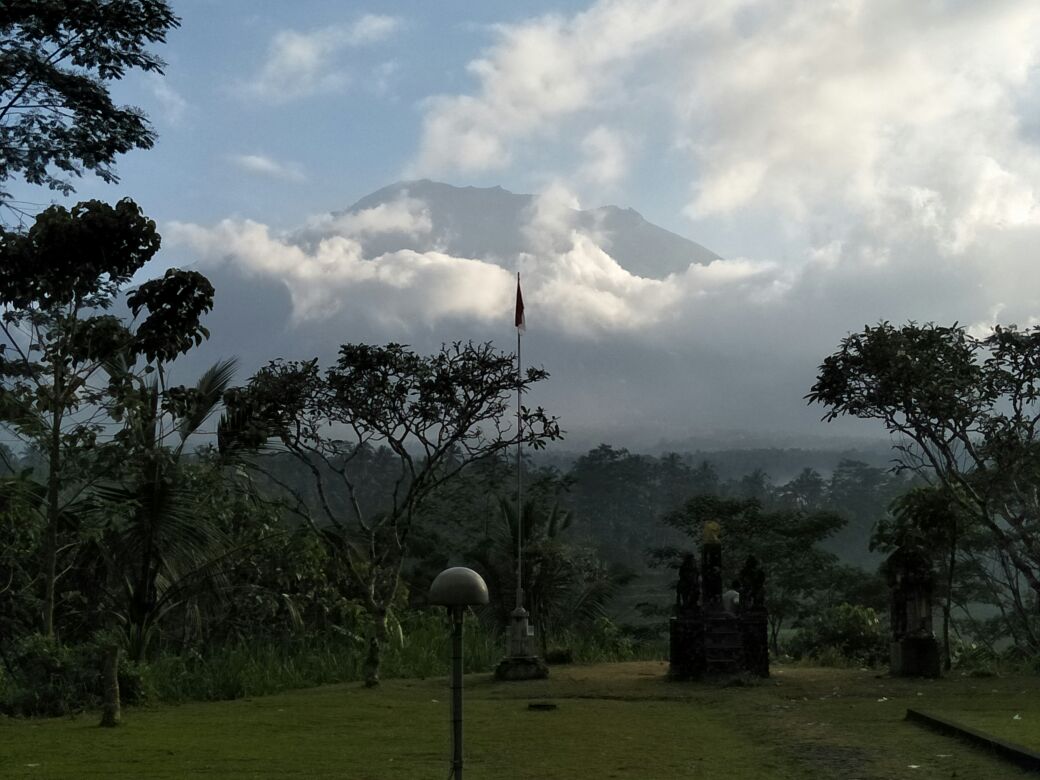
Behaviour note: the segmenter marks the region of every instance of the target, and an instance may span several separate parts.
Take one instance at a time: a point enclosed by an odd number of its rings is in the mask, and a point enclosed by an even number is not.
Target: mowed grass
[[[903,680],[880,678],[872,671],[783,667],[762,683],[734,687],[665,681],[666,665],[657,661],[554,668],[548,681],[498,684],[485,673],[466,677],[466,776],[471,779],[684,778],[861,778],[1011,778],[1028,776],[992,756],[903,720],[906,707],[917,707],[963,720],[965,713],[1014,724],[1040,722],[1035,704],[1040,681],[1034,678]],[[93,714],[76,718],[32,721],[0,720],[0,776],[24,778],[284,778],[446,778],[450,759],[449,693],[445,678],[390,681],[375,691],[350,683],[245,700],[128,710],[120,729],[100,730]],[[556,703],[555,711],[530,711],[531,701]]]

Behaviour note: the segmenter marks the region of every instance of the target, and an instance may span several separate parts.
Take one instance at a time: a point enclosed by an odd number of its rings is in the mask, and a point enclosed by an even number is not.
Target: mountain
[[[382,231],[362,236],[365,257],[373,257],[405,249],[421,252],[438,251],[454,256],[494,262],[513,270],[518,254],[534,251],[535,238],[528,229],[537,206],[536,196],[510,192],[500,187],[458,187],[428,179],[391,184],[359,200],[344,211],[334,212],[331,220],[297,231],[293,237],[296,242],[307,245],[333,234],[351,217],[388,208],[391,204],[413,203],[428,217],[430,230],[422,232],[404,230]],[[589,210],[566,209],[570,223],[574,228],[596,236],[598,244],[630,273],[647,278],[663,278],[670,274],[684,272],[691,263],[704,264],[720,259],[718,255],[697,243],[648,222],[634,209],[606,206]]]
[[[455,340],[492,341],[502,350],[514,351],[512,271],[523,267],[529,327],[523,341],[524,365],[544,365],[552,379],[539,385],[529,401],[559,416],[568,434],[564,448],[578,452],[603,442],[641,450],[707,450],[798,447],[841,449],[849,443],[815,441],[840,436],[877,440],[879,429],[852,419],[821,427],[818,412],[803,400],[831,338],[811,329],[812,306],[800,305],[797,312],[808,319],[798,339],[783,339],[775,297],[750,295],[741,287],[749,277],[748,262],[729,265],[706,247],[649,223],[634,210],[608,206],[580,211],[550,199],[492,188],[460,187],[426,180],[396,183],[282,234],[249,220],[225,220],[214,226],[182,225],[171,241],[180,256],[193,253],[216,289],[214,311],[206,318],[212,337],[178,366],[176,381],[191,381],[215,359],[237,355],[241,382],[272,358],[317,359],[328,366],[343,343],[402,343],[427,354]]]

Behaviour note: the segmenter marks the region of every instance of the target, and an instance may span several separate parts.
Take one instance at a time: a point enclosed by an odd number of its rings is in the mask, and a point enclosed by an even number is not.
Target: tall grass
[[[254,640],[227,645],[203,654],[195,652],[160,657],[143,667],[141,676],[146,700],[164,702],[179,702],[191,700],[219,700],[264,695],[291,689],[360,680],[365,649],[362,641],[349,636],[324,635],[315,637],[303,637],[286,642]],[[450,639],[448,621],[440,614],[411,615],[399,635],[383,652],[381,677],[427,677],[447,674],[450,657]],[[491,631],[469,616],[464,625],[464,654],[467,671],[488,671],[500,659],[503,644],[496,632]]]
[[[144,699],[162,702],[179,702],[191,700],[220,700],[264,695],[291,689],[361,680],[364,644],[355,637],[323,635],[285,641],[248,641],[225,646],[203,655],[196,653],[163,656],[140,669]],[[447,675],[450,661],[450,627],[444,613],[409,613],[397,638],[384,650],[380,675],[384,678],[423,678]],[[665,657],[664,643],[639,643],[625,637],[607,621],[591,630],[567,633],[553,638],[550,646],[569,649],[575,662],[584,663],[655,659]],[[466,672],[491,671],[504,655],[506,641],[500,631],[490,629],[469,615],[464,624],[464,657]]]

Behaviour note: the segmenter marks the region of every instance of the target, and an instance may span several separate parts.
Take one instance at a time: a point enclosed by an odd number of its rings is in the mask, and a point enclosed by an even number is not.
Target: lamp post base
[[[511,614],[509,655],[500,662],[494,674],[497,680],[526,680],[547,678],[549,673],[547,665],[530,650],[529,622],[527,611],[522,607],[518,607]]]

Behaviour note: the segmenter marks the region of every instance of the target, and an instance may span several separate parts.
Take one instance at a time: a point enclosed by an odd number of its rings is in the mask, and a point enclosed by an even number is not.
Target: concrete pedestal
[[[528,631],[529,624],[527,611],[523,607],[519,607],[511,613],[509,644],[509,655],[500,662],[495,671],[496,679],[513,681],[548,678],[549,673],[548,666],[530,650],[531,638]]]

